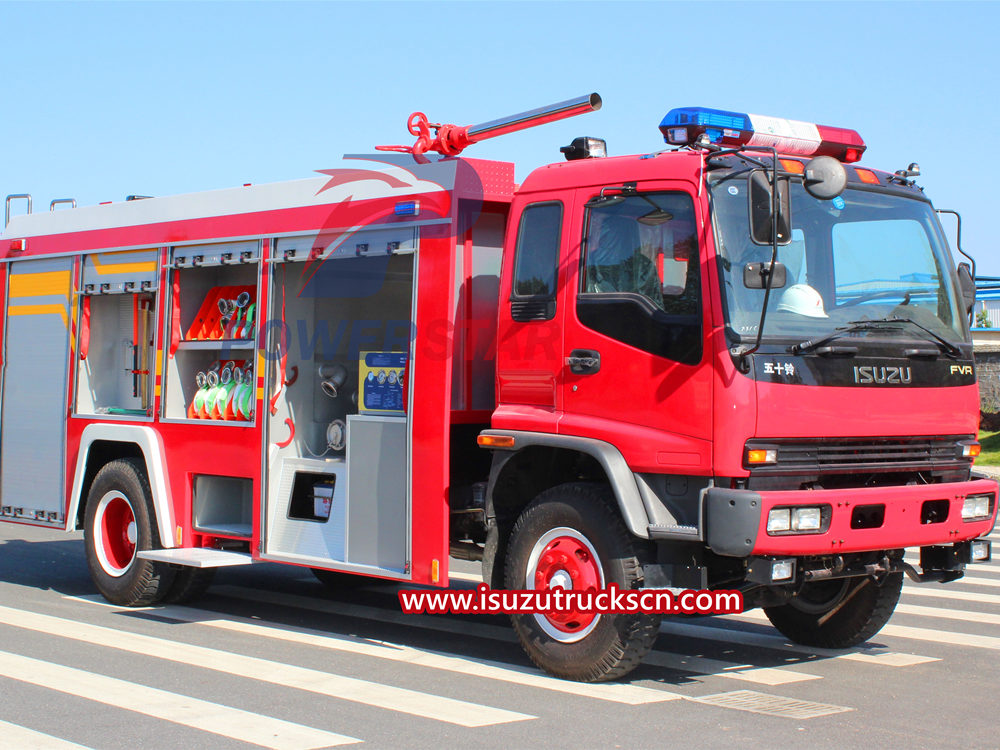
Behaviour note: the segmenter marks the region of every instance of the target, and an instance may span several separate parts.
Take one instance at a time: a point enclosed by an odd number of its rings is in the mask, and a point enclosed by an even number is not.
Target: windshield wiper
[[[804,341],[793,345],[788,348],[789,353],[798,354],[808,352],[832,341],[854,332],[870,330],[899,330],[898,324],[907,324],[911,325],[927,334],[934,342],[938,344],[947,356],[954,359],[961,356],[961,350],[953,344],[931,330],[911,319],[898,316],[892,316],[880,319],[852,321],[848,326],[839,328],[827,335],[818,339]]]
[[[793,354],[800,354],[813,350],[830,342],[854,332],[872,330],[892,330],[892,327],[886,327],[887,320],[861,320],[853,321],[847,326],[838,328],[829,334],[818,339],[810,339],[788,347],[788,351]]]
[[[899,316],[892,316],[884,319],[885,321],[895,323],[903,323],[911,325],[926,333],[930,337],[941,346],[943,352],[949,357],[953,359],[958,359],[961,355],[961,350],[956,346],[938,334],[922,325],[911,319]]]

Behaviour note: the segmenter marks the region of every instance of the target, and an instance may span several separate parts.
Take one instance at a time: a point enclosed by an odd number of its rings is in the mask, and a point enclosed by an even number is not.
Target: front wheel
[[[841,579],[807,584],[797,596],[786,604],[764,608],[764,612],[775,628],[791,640],[802,645],[826,648],[847,648],[860,644],[875,635],[888,621],[892,615],[899,598],[903,581],[903,573],[891,573],[881,578]]]
[[[158,547],[156,522],[151,513],[151,494],[144,467],[134,459],[120,459],[106,464],[97,474],[89,492],[85,514],[84,535],[88,567],[93,581],[102,595],[113,604],[127,606],[144,606],[159,600],[166,594],[174,580],[175,572],[166,564],[139,558],[137,553]]]
[[[641,575],[641,553],[616,511],[610,489],[601,484],[575,483],[560,485],[541,493],[522,513],[511,532],[505,567],[505,587],[510,590],[521,589],[545,590],[559,588],[585,591],[589,588],[602,589],[614,583],[620,589],[638,588]],[[563,611],[551,614],[516,614],[511,617],[522,646],[535,664],[556,677],[587,682],[609,680],[623,676],[635,668],[652,647],[658,632],[660,616],[643,614],[589,614],[572,611]]]

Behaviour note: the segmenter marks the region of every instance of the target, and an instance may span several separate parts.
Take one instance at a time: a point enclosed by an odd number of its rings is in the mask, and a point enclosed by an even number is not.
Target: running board
[[[141,551],[136,555],[140,558],[177,565],[199,568],[207,568],[224,567],[251,564],[255,562],[250,553],[221,550],[209,548],[175,548],[169,549]]]

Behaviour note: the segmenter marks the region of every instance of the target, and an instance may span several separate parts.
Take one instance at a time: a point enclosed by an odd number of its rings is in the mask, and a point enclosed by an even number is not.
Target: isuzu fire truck
[[[998,484],[973,473],[979,406],[968,319],[975,292],[967,265],[955,266],[935,210],[915,181],[916,166],[892,173],[856,166],[866,146],[853,130],[703,108],[673,109],[659,125],[668,149],[609,159],[600,139],[580,138],[562,149],[567,160],[537,169],[518,187],[512,164],[458,157],[471,142],[599,108],[597,94],[463,129],[410,117],[416,141],[301,181],[80,207],[66,198],[32,214],[28,195],[10,196],[0,248],[3,327],[0,520],[84,532],[89,569],[99,592],[119,606],[184,601],[204,591],[217,567],[265,560],[308,567],[329,584],[355,573],[419,585],[447,586],[450,557],[482,561],[484,581],[494,588],[650,588],[737,589],[792,641],[845,648],[876,634],[893,612],[905,572],[918,581],[952,581],[974,560],[989,560]],[[657,637],[658,615],[569,612],[514,615],[514,625],[531,660],[552,674],[579,680],[612,679],[634,669]],[[906,548],[920,548],[918,565],[904,559]],[[8,216],[19,199],[28,213]]]

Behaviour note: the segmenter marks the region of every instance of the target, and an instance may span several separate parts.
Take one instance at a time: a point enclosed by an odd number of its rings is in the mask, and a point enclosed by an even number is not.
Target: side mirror
[[[766,289],[768,275],[773,273],[774,278],[771,284],[771,289],[779,289],[784,287],[787,281],[787,274],[786,267],[781,262],[770,263],[752,262],[745,265],[743,269],[743,283],[746,288],[755,289]]]
[[[771,188],[767,173],[763,170],[754,170],[749,174],[748,183],[750,231],[752,242],[761,245],[772,245],[774,239],[772,235],[772,218],[773,206],[777,204],[777,245],[788,245],[791,241],[791,214],[788,178],[778,177],[777,184],[778,201],[772,199]]]
[[[976,301],[976,286],[969,263],[962,262],[958,266],[957,271],[959,283],[966,312],[970,316]]]
[[[810,160],[805,166],[803,183],[807,192],[814,197],[821,200],[830,200],[842,194],[846,188],[847,180],[846,170],[841,162],[831,156],[819,156]]]

